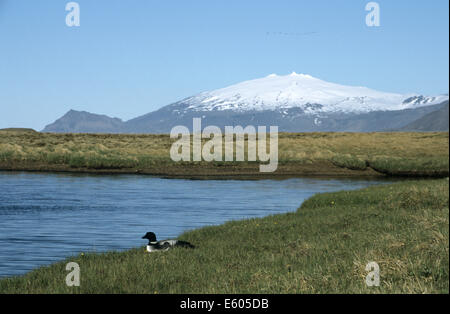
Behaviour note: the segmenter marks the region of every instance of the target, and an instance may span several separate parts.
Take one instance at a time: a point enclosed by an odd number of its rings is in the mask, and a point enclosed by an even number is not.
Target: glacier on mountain
[[[201,93],[185,99],[180,102],[187,105],[186,110],[201,111],[219,111],[230,110],[240,112],[250,111],[279,110],[290,108],[301,108],[305,114],[314,114],[340,112],[345,113],[365,113],[375,111],[388,111],[410,109],[437,104],[447,100],[449,95],[444,95],[428,97],[417,94],[402,94],[381,92],[365,87],[347,86],[324,81],[306,74],[298,74],[294,72],[292,74],[283,76],[272,74],[260,79],[245,81],[228,87]]]

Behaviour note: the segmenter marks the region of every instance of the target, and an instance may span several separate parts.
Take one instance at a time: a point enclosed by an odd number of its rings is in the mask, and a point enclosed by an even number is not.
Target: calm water
[[[349,189],[357,189],[382,182],[344,179],[335,180],[313,179],[292,179],[280,181],[268,180],[256,181],[220,180],[197,181],[177,179],[163,179],[146,176],[128,175],[103,176],[98,175],[46,174],[11,172],[0,172],[0,277],[21,274],[39,266],[48,264],[82,252],[92,251],[123,250],[141,246],[147,243],[140,238],[148,231],[154,231],[159,238],[176,237],[185,231],[203,226],[220,224],[226,221],[254,217],[259,217],[296,210],[303,201],[316,193]]]

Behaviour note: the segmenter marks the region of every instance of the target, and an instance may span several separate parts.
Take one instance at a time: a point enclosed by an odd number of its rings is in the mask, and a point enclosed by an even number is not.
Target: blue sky
[[[65,6],[68,1],[56,0],[31,1],[27,0],[0,0],[0,127],[30,127],[40,130],[70,109],[90,111],[128,120],[202,91],[214,89],[271,74],[305,73],[335,83],[363,86],[390,92],[433,94],[448,93],[449,61],[449,0],[379,0],[382,26],[368,28],[365,23],[367,0],[322,0],[310,1],[292,0],[203,0],[156,1],[146,0],[79,0],[81,27],[67,27]]]

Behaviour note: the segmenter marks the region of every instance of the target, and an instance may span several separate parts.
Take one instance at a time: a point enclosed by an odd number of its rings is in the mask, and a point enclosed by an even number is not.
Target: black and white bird
[[[189,243],[189,242],[177,240],[163,240],[157,241],[156,236],[153,232],[148,232],[141,238],[146,239],[148,239],[149,243],[147,244],[147,248],[146,248],[148,252],[162,251],[166,251],[170,249],[171,248],[178,247],[191,248],[195,248],[195,246]]]

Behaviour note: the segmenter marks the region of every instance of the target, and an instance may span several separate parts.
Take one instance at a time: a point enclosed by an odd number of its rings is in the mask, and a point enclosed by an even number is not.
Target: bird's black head
[[[148,239],[150,243],[151,242],[156,242],[156,235],[152,232],[148,232],[141,238],[144,239]]]

